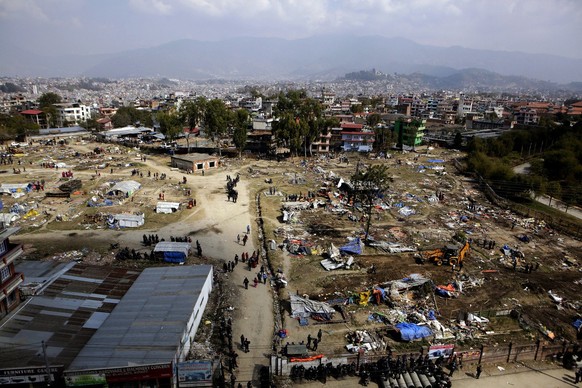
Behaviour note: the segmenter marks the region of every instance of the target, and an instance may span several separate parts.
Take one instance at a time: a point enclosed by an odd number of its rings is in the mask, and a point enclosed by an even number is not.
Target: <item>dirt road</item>
[[[202,247],[204,256],[225,261],[234,260],[235,253],[241,256],[242,252],[248,252],[249,256],[257,249],[257,224],[251,219],[255,202],[254,197],[249,195],[247,183],[243,175],[237,187],[239,194],[237,203],[229,202],[225,193],[226,175],[236,176],[237,171],[223,168],[207,172],[203,177],[200,173],[187,175],[156,162],[155,158],[149,158],[145,164],[154,171],[167,174],[169,181],[180,182],[185,175],[197,201],[197,206],[190,210],[184,210],[192,213],[178,222],[168,224],[156,230],[145,229],[133,230],[88,230],[44,231],[40,233],[21,234],[17,237],[23,243],[29,244],[34,241],[59,241],[64,246],[70,245],[70,249],[79,249],[87,239],[92,239],[105,246],[114,241],[124,246],[139,248],[141,243],[143,234],[156,233],[163,237],[191,235],[193,241],[198,240]],[[234,305],[234,310],[230,314],[233,318],[233,339],[236,350],[239,354],[238,362],[239,367],[235,372],[238,381],[244,384],[250,380],[258,381],[258,372],[262,365],[268,365],[269,358],[264,355],[270,353],[274,326],[272,292],[269,282],[253,287],[252,279],[257,274],[259,267],[249,270],[240,262],[233,272],[226,274],[231,287],[241,288],[240,297]],[[250,341],[249,353],[244,353],[239,347],[241,333]],[[237,242],[237,235],[243,236],[249,225],[251,233],[245,246]],[[247,276],[251,282],[248,290],[244,290],[243,280]],[[111,175],[128,177],[124,172],[116,171]],[[223,268],[219,265],[215,270],[222,272]],[[86,147],[79,151],[87,151]]]

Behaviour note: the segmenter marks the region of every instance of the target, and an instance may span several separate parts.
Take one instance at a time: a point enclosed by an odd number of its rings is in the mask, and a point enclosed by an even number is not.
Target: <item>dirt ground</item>
[[[27,171],[13,175],[12,166],[0,166],[2,183],[18,183],[45,180],[45,191],[58,191],[57,186],[64,182],[62,170],[40,168],[42,161],[61,161],[68,165],[84,186],[69,198],[47,198],[43,192],[32,192],[20,198],[2,197],[5,210],[18,202],[39,213],[15,222],[23,230],[12,240],[25,244],[26,259],[70,261],[77,259],[96,264],[144,267],[152,264],[143,260],[116,261],[114,243],[144,253],[152,249],[141,244],[143,235],[156,234],[167,240],[172,236],[187,236],[199,241],[203,249],[203,258],[190,257],[188,263],[211,263],[216,265],[217,278],[215,300],[203,321],[197,354],[215,355],[221,353],[218,320],[224,316],[233,318],[233,338],[239,355],[236,381],[257,380],[260,367],[268,364],[273,344],[274,322],[273,295],[281,300],[283,325],[289,335],[286,341],[299,343],[322,327],[324,335],[318,351],[325,353],[345,353],[345,335],[356,329],[383,330],[386,325],[368,320],[370,313],[387,311],[387,306],[348,304],[345,308],[347,321],[335,324],[301,326],[289,316],[288,293],[297,293],[316,300],[336,299],[364,291],[372,286],[418,273],[438,284],[446,284],[457,279],[478,279],[483,285],[466,288],[458,298],[441,298],[426,294],[410,294],[408,304],[418,303],[436,310],[442,323],[454,325],[457,313],[516,309],[526,315],[532,330],[524,331],[514,319],[492,319],[490,329],[495,335],[464,339],[467,346],[476,341],[495,344],[508,338],[530,342],[541,335],[537,328],[544,326],[556,333],[556,338],[573,339],[572,318],[580,307],[580,286],[582,275],[579,264],[564,259],[582,257],[582,244],[528,219],[497,208],[489,203],[470,180],[455,173],[450,161],[461,154],[432,148],[424,154],[401,154],[389,159],[376,160],[351,156],[349,164],[335,159],[311,159],[305,164],[300,157],[280,162],[249,159],[224,159],[221,168],[204,174],[185,174],[169,167],[169,156],[148,155],[143,162],[139,150],[108,144],[73,141],[69,145],[56,147],[36,146],[28,148],[15,157]],[[372,163],[386,163],[394,180],[385,202],[394,205],[375,213],[370,233],[376,240],[394,242],[424,250],[445,246],[459,231],[474,242],[461,272],[453,272],[450,267],[416,263],[412,253],[389,254],[367,246],[349,270],[325,271],[319,263],[330,243],[342,247],[349,237],[363,236],[364,225],[356,211],[354,221],[327,206],[301,211],[291,223],[282,222],[281,204],[286,196],[317,191],[330,180],[330,173],[348,179],[356,170]],[[259,194],[266,240],[274,240],[278,248],[269,251],[270,267],[283,273],[288,283],[287,288],[275,290],[269,283],[244,290],[243,279],[255,276],[258,269],[248,270],[240,263],[233,272],[223,273],[222,262],[234,260],[234,255],[259,250],[256,198]],[[87,201],[93,197],[102,199],[109,182],[129,179],[139,181],[143,187],[129,199],[116,199],[111,207],[87,207]],[[108,229],[99,214],[144,212],[146,225],[135,229]],[[540,263],[539,270],[526,274],[519,265],[516,272],[498,248],[505,244],[524,253],[526,263]],[[165,193],[165,200],[187,203],[189,189],[198,206],[171,214],[156,214],[153,210],[160,194]],[[238,203],[228,202],[225,193],[226,175],[241,174]],[[295,255],[282,248],[286,238],[300,240],[318,254]],[[251,340],[250,353],[245,353],[238,348],[241,333]],[[434,158],[444,159],[444,171],[424,168]],[[244,247],[236,241],[237,235],[243,236],[249,224],[252,236]],[[548,297],[549,289],[565,299],[559,307]],[[484,239],[496,240],[496,249],[485,249],[478,243]],[[416,214],[405,216],[399,212],[400,204],[414,210]],[[444,200],[431,203],[428,199],[439,191],[444,193]],[[406,345],[387,338],[389,345],[397,349]],[[476,201],[476,211],[469,211],[469,197]],[[522,243],[517,237],[527,234],[532,242]],[[155,180],[154,173],[167,174],[167,179]],[[105,151],[97,155],[91,151],[101,146]],[[377,269],[375,274],[367,273],[372,263]],[[276,195],[267,195],[270,187],[274,187]]]

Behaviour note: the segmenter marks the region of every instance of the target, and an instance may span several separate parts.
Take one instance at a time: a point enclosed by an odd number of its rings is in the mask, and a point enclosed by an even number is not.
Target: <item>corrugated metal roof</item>
[[[145,269],[111,314],[89,341],[69,367],[72,370],[117,367],[148,364],[171,361],[178,350],[178,346],[187,327],[188,320],[191,316],[195,306],[201,295],[203,285],[212,274],[212,265],[200,265],[196,266],[164,267]]]
[[[40,341],[46,341],[49,364],[68,366],[93,334],[104,316],[109,314],[136,278],[139,272],[129,269],[90,266],[82,263],[77,263],[69,269],[64,277],[59,277],[46,288],[41,295],[30,296],[27,303],[18,310],[10,320],[4,320],[0,331],[0,344],[12,349],[8,352],[0,352],[0,366],[5,367],[17,367],[37,365],[44,365],[44,360],[37,355],[41,350]],[[46,276],[55,272],[41,265],[36,271],[37,276]]]

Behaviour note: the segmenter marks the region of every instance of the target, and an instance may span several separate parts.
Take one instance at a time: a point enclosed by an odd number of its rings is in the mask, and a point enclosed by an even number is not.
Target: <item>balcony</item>
[[[12,293],[24,280],[24,275],[21,273],[14,273],[13,275],[0,285],[0,301]]]
[[[0,268],[7,266],[17,258],[23,253],[23,248],[22,244],[8,244],[7,248],[9,249],[0,257]]]

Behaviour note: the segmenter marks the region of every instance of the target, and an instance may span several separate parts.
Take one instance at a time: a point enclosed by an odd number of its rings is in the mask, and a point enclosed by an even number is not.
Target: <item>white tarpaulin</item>
[[[320,302],[306,299],[294,294],[290,294],[292,318],[308,318],[312,314],[319,314],[330,315],[336,312],[329,304],[324,302]]]
[[[156,213],[162,213],[167,214],[175,212],[179,210],[180,204],[181,203],[175,202],[157,202],[156,209]]]

